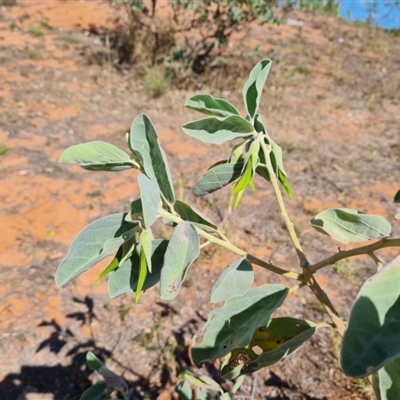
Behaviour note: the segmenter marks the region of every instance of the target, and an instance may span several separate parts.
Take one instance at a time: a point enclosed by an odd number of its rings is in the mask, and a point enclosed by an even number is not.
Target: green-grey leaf
[[[152,272],[152,267],[151,258],[153,253],[152,248],[153,250],[153,243],[154,237],[152,232],[151,229],[146,229],[141,231],[139,238],[140,248],[140,254],[142,251],[144,255],[146,260],[147,267],[149,272]]]
[[[115,373],[111,370],[105,366],[102,366],[98,372],[101,374],[108,386],[108,387],[118,389],[123,389],[127,390],[128,386],[126,382],[123,377]]]
[[[227,300],[223,306],[214,310],[209,314],[207,322],[203,329],[201,336],[195,336],[193,341],[192,352],[192,357],[195,363],[199,365],[205,362],[212,362],[217,358],[224,357],[236,348],[247,346],[251,340],[254,332],[256,328],[267,324],[273,311],[275,311],[283,302],[287,295],[288,290],[285,286],[277,284],[268,284],[250,290],[243,296],[234,297]],[[196,343],[199,338],[203,339],[200,344]]]
[[[95,265],[100,261],[113,253],[124,243],[131,238],[138,229],[138,225],[126,222],[124,217],[128,214],[123,213],[119,213],[104,217],[93,222],[84,228],[76,237],[70,247],[66,257],[57,269],[55,280],[58,287],[62,286],[77,276]]]
[[[211,303],[217,303],[228,299],[232,297],[245,295],[254,281],[254,273],[251,264],[246,260],[246,256],[242,256],[241,258],[230,263],[221,273],[213,285],[211,292]]]
[[[243,93],[244,103],[246,107],[249,117],[253,120],[257,112],[259,106],[263,88],[269,73],[271,66],[271,61],[268,59],[261,61],[254,67],[250,73],[248,80],[244,83]]]
[[[197,374],[189,370],[187,370],[182,374],[182,378],[191,383],[199,388],[207,390],[214,391],[222,392],[222,389],[220,385],[210,377],[201,374]]]
[[[140,265],[139,257],[135,251],[131,258],[125,261],[119,268],[115,270],[109,275],[108,286],[108,291],[110,298],[114,298],[124,293],[132,292],[136,292],[138,282]],[[167,248],[168,242],[167,240],[152,240],[152,256],[151,256],[152,272],[147,274],[142,290],[147,290],[159,282],[160,278],[161,270],[163,266],[165,252]]]
[[[180,399],[185,400],[193,400],[193,396],[192,398],[193,393],[190,385],[189,382],[185,381],[179,381],[175,388],[175,392],[180,396]]]
[[[204,114],[217,116],[220,117],[225,117],[233,115],[239,115],[238,110],[231,104],[227,101],[223,99],[215,98],[208,94],[200,94],[192,97],[185,103],[185,106],[190,109],[198,111]]]
[[[187,123],[182,128],[185,133],[202,141],[208,143],[217,144],[221,144],[229,140],[232,140],[241,137],[251,136],[253,132],[253,127],[251,123],[239,116],[230,116],[225,118],[221,118],[211,117],[198,120]]]
[[[196,181],[193,191],[195,195],[200,196],[206,195],[211,193],[224,187],[235,180],[240,177],[243,167],[243,163],[244,162],[240,161],[236,163],[226,163],[218,164],[212,167],[202,176]]]
[[[291,318],[277,318],[270,320],[266,326],[257,328],[253,335],[252,340],[246,348],[242,349],[236,349],[234,353],[236,357],[243,350],[247,353],[252,361],[246,365],[241,370],[241,374],[248,374],[276,363],[290,354],[294,351],[312,336],[316,330],[316,326],[313,322]],[[231,367],[236,365],[234,357],[231,356],[221,372],[224,375],[232,371]],[[257,355],[253,350],[257,350]]]
[[[157,184],[165,200],[170,204],[174,204],[175,200],[173,189],[171,173],[168,166],[165,154],[160,146],[159,147],[158,138],[155,129],[149,117],[144,114],[140,114],[134,121],[131,127],[129,138],[129,145],[132,151],[139,153],[142,159],[145,174],[150,178],[150,180]]]
[[[128,213],[126,217],[126,221],[135,223],[139,224],[142,228],[145,228],[144,224],[143,209],[142,202],[141,198],[134,200],[131,204],[131,208],[129,213]]]
[[[400,358],[396,358],[396,359],[387,364],[382,368],[374,375],[373,385],[374,391],[378,399],[383,400],[398,400],[400,397]]]
[[[59,158],[59,162],[66,163],[78,163],[83,168],[88,170],[119,171],[137,167],[135,162],[130,158],[128,154],[111,144],[100,141],[93,141],[91,142],[74,145],[66,149]]]
[[[144,224],[147,229],[153,224],[157,217],[159,208],[161,204],[160,190],[156,184],[143,174],[139,174],[137,180],[138,180],[141,197],[144,201],[142,203],[142,209]]]
[[[217,225],[213,224],[211,220],[193,207],[186,203],[177,199],[174,205],[174,209],[179,215],[183,220],[188,221],[199,228],[204,230],[208,232],[215,232],[217,229]]]
[[[279,170],[278,174],[278,178],[285,190],[289,198],[290,199],[292,200],[294,195],[286,175],[280,170]]]
[[[198,234],[194,226],[190,222],[182,221],[174,229],[173,233],[167,248],[164,259],[164,266],[161,272],[160,287],[160,297],[167,300],[172,299],[177,295],[190,266],[199,255],[200,251],[200,242]]]
[[[393,202],[396,203],[400,203],[400,190],[398,190],[394,197],[394,198]]]
[[[270,156],[273,169],[277,175],[278,179],[284,188],[288,195],[290,199],[293,199],[293,192],[288,181],[287,174],[284,168],[283,163],[283,155],[282,148],[275,142],[270,138],[267,132],[259,114],[257,114],[255,120],[254,124],[256,132],[261,132],[267,135],[265,139],[267,143],[271,145],[271,152]],[[269,182],[270,182],[270,178],[269,173],[266,167],[262,166],[258,166],[256,170],[258,174]],[[261,151],[259,155],[261,164],[265,164],[265,154]]]
[[[99,369],[104,366],[104,364],[95,354],[90,351],[86,354],[86,361],[88,365],[89,368],[93,370],[97,371],[101,370]]]
[[[380,216],[368,215],[352,209],[344,208],[328,209],[323,211],[314,217],[310,222],[311,226],[317,230],[330,236],[334,239],[346,244],[359,242],[387,237],[391,234],[391,225],[386,219]]]
[[[80,400],[102,400],[104,399],[104,395],[107,388],[107,383],[102,381],[95,384],[86,390],[85,391],[80,398]]]
[[[400,256],[399,256],[364,283],[351,309],[348,325],[343,338],[341,352],[341,363],[344,373],[349,376],[359,378],[372,374],[391,361],[400,356],[400,342],[399,338],[400,326]]]

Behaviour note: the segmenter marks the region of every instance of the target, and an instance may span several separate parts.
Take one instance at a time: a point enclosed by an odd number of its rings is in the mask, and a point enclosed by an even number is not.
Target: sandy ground
[[[216,248],[208,248],[191,269],[188,282],[174,302],[160,302],[156,288],[147,292],[136,306],[128,295],[109,301],[105,282],[94,282],[104,263],[59,290],[54,283],[55,272],[73,238],[87,223],[109,213],[125,211],[138,194],[135,172],[95,173],[56,163],[63,149],[75,143],[99,139],[124,147],[124,134],[138,113],[146,112],[156,126],[175,178],[177,192],[219,223],[225,216],[229,189],[198,200],[190,193],[194,181],[208,166],[229,154],[229,146],[210,147],[185,136],[179,126],[197,116],[183,109],[184,101],[199,90],[169,90],[161,99],[152,99],[145,91],[135,67],[122,73],[103,65],[88,64],[87,54],[103,46],[101,33],[113,27],[109,19],[115,11],[104,1],[45,1],[25,0],[10,8],[2,7],[0,17],[0,145],[9,150],[0,156],[0,360],[0,399],[21,399],[36,395],[41,399],[76,399],[96,378],[85,367],[84,355],[88,349],[103,357],[114,371],[122,373],[135,389],[135,398],[170,398],[176,379],[176,370],[191,365],[187,352],[192,335],[199,332],[210,308],[207,299],[211,283],[234,256]],[[391,202],[399,184],[400,61],[399,40],[375,30],[354,26],[321,16],[293,15],[305,24],[302,29],[284,24],[279,27],[254,27],[244,36],[238,34],[223,57],[232,59],[233,70],[238,52],[254,60],[269,57],[275,62],[260,109],[270,134],[284,148],[285,166],[296,196],[288,206],[304,247],[312,263],[334,253],[339,245],[313,231],[307,223],[316,213],[330,207],[348,207],[385,216],[393,223],[396,209]],[[370,399],[363,383],[343,378],[337,361],[338,341],[329,331],[322,331],[285,361],[246,379],[245,387],[258,399]],[[224,229],[235,244],[254,254],[296,271],[297,262],[276,209],[271,190],[263,181],[256,181],[257,191],[247,195]],[[319,272],[317,278],[345,320],[361,282],[375,271],[372,262],[362,257]],[[321,321],[327,318],[305,289],[288,299],[278,314]],[[240,87],[225,85],[223,74],[212,87],[202,89],[223,97],[240,106]],[[257,271],[257,283],[281,281],[267,272]],[[389,248],[380,257],[389,262],[398,252]],[[249,70],[252,64],[241,63],[239,67]],[[34,35],[38,28],[44,35]]]

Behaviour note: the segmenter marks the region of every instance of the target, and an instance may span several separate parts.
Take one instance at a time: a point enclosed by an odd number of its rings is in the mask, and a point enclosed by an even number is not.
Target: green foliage
[[[199,255],[200,253],[200,240],[195,227],[190,222],[182,221],[175,227],[170,241],[169,242],[164,259],[164,265],[161,272],[160,293],[160,298],[168,300],[173,299],[178,293],[190,266]]]
[[[390,362],[373,375],[373,388],[376,394],[378,399],[383,400],[396,400],[400,398],[400,358],[396,358],[396,359]]]
[[[234,378],[240,373],[248,374],[269,366],[284,358],[294,351],[312,336],[317,328],[315,324],[311,322],[292,318],[276,318],[270,320],[266,326],[258,327],[254,332],[251,340],[248,345],[242,348],[236,348],[225,360],[221,372],[223,376],[231,379]]]
[[[151,95],[151,97],[156,98],[160,97],[166,92],[167,92],[170,87],[171,83],[171,79],[167,72],[165,67],[158,66],[154,66],[147,69],[144,79],[143,84],[145,91]]]
[[[236,138],[229,156],[211,166],[195,183],[194,193],[201,197],[231,184],[236,208],[248,186],[255,190],[255,180],[262,178],[263,182],[271,185],[290,240],[298,256],[301,274],[281,268],[260,259],[233,245],[216,224],[189,204],[175,199],[172,176],[153,124],[145,114],[140,114],[134,121],[127,139],[130,155],[109,144],[96,141],[70,147],[62,155],[59,161],[76,163],[90,171],[120,171],[136,167],[140,172],[138,178],[140,197],[131,203],[129,213],[112,214],[91,223],[76,237],[56,274],[56,282],[60,287],[110,255],[114,257],[98,278],[108,277],[109,296],[113,298],[124,293],[135,293],[136,303],[144,291],[160,282],[160,298],[170,300],[177,296],[191,266],[199,256],[201,249],[211,243],[220,245],[239,256],[221,272],[211,289],[210,303],[224,302],[211,312],[201,334],[194,337],[191,354],[196,366],[223,358],[221,373],[226,379],[237,379],[232,391],[226,392],[212,379],[189,370],[184,371],[176,388],[181,398],[192,399],[192,386],[197,387],[197,398],[211,399],[214,391],[222,399],[228,399],[237,391],[245,375],[274,364],[296,350],[320,328],[334,329],[342,337],[341,362],[344,373],[352,377],[363,377],[373,374],[373,385],[379,399],[398,399],[400,376],[400,343],[398,339],[400,328],[400,262],[398,258],[384,268],[374,252],[389,247],[400,247],[400,238],[390,238],[391,224],[383,217],[365,214],[351,209],[329,209],[321,212],[309,222],[316,230],[344,243],[374,242],[337,253],[312,265],[308,262],[286,208],[281,191],[281,185],[291,199],[293,195],[283,163],[282,149],[269,135],[258,112],[264,85],[271,66],[271,60],[262,60],[252,69],[243,89],[243,100],[247,115],[239,115],[238,109],[227,101],[204,94],[194,96],[186,102],[186,107],[210,116],[183,125],[184,132],[203,141],[217,145]],[[354,256],[367,254],[376,263],[377,272],[364,283],[352,307],[347,327],[314,276],[318,270]],[[310,306],[323,311],[333,322],[300,320],[291,317],[273,318],[272,314],[283,304],[289,292],[294,293],[306,285],[316,297]],[[116,388],[126,395],[128,387],[123,379],[109,370],[94,355],[88,354],[88,365],[103,376],[105,383],[99,383],[84,393],[84,399],[105,399]],[[256,266],[295,281],[295,286],[276,284],[254,284]],[[162,232],[173,230],[172,235],[166,239],[154,237],[156,223],[168,225]],[[399,191],[394,197],[394,202],[400,202]]]
[[[202,94],[200,95],[196,95],[189,99],[185,104],[187,108],[209,115],[220,117],[228,117],[234,115],[240,115],[236,108],[227,101],[223,99],[218,99],[211,96],[207,94]]]
[[[110,274],[108,282],[108,291],[110,298],[114,298],[122,294],[132,292],[137,292],[140,267],[140,262],[139,255],[134,251],[131,256],[125,261],[121,263],[117,253],[117,268]],[[146,290],[150,288],[160,281],[161,271],[163,265],[165,252],[168,244],[168,240],[161,240],[157,239],[152,241],[151,259],[152,271],[147,273],[141,290]]]
[[[391,234],[391,225],[386,219],[380,216],[370,215],[364,214],[355,210],[342,208],[344,209],[331,209],[321,212],[310,221],[311,226],[317,230],[330,236],[334,239],[346,244],[359,242],[387,237]]]
[[[230,116],[223,118],[210,117],[187,123],[182,128],[185,133],[206,143],[221,144],[227,141],[243,137],[252,136],[254,128],[249,122],[239,116]]]
[[[56,273],[56,284],[60,286],[64,285],[77,276],[95,265],[108,256],[112,254],[126,242],[130,240],[138,229],[138,225],[126,222],[125,219],[126,214],[120,213],[104,217],[95,221],[89,225],[80,232],[71,245],[68,253],[66,257],[60,265]]]
[[[159,147],[157,134],[151,121],[145,114],[141,114],[136,118],[131,127],[128,145],[133,153],[133,157],[138,160],[143,167],[143,171],[153,183],[157,185],[163,198],[172,205],[175,201],[172,183],[172,179],[165,155],[164,151]]]
[[[252,265],[246,261],[246,256],[243,256],[229,264],[221,273],[211,289],[211,294],[210,299],[211,303],[216,303],[227,300],[232,297],[241,296],[247,293],[254,281],[254,275]]]
[[[206,195],[211,193],[224,187],[234,181],[241,176],[241,172],[243,168],[243,162],[232,163],[226,162],[222,162],[210,168],[204,175],[199,178],[195,184],[193,191],[195,195],[200,196]]]
[[[41,22],[40,20],[40,25],[44,28],[48,30],[53,30],[54,28],[48,21],[44,20],[42,20]]]
[[[66,163],[78,163],[83,168],[88,170],[119,171],[134,168],[138,168],[138,164],[126,153],[115,146],[101,141],[94,141],[72,146],[65,150],[60,157],[59,162]]]
[[[95,371],[101,375],[104,380],[97,383],[85,391],[80,398],[80,400],[106,400],[110,398],[111,393],[116,390],[120,392],[126,400],[128,397],[128,386],[125,380],[120,376],[116,374],[105,366],[103,362],[95,356],[92,352],[88,352],[86,356],[86,360],[89,368]]]
[[[270,70],[271,66],[271,60],[263,60],[256,65],[250,73],[249,79],[244,83],[243,93],[244,103],[246,107],[248,115],[253,122],[257,112],[260,102],[262,91]]]
[[[32,27],[29,31],[32,36],[37,37],[42,37],[44,34],[43,30],[37,27]]]
[[[287,295],[288,291],[286,287],[282,285],[267,284],[256,288],[249,289],[245,295],[232,297],[227,299],[222,307],[215,309],[211,312],[200,336],[196,335],[193,339],[194,343],[192,347],[192,359],[198,366],[205,362],[213,362],[218,358],[224,357],[234,350],[249,345],[256,328],[265,325],[269,320],[271,315],[283,302]],[[197,345],[196,341],[201,339],[201,343]]]
[[[0,143],[0,156],[9,153],[10,149],[5,145]]]
[[[343,339],[341,354],[341,362],[344,372],[348,375],[354,377],[362,377],[372,374],[400,355],[400,342],[397,337],[400,329],[400,298],[399,294],[400,258],[398,257],[393,263],[388,265],[364,283],[352,307],[346,333]]]

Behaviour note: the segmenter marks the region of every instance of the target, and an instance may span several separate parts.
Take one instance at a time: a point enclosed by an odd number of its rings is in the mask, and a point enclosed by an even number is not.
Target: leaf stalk
[[[303,270],[310,265],[306,257],[294,228],[294,225],[291,220],[287,212],[283,199],[281,191],[279,187],[278,179],[271,162],[270,154],[272,150],[270,145],[267,145],[263,139],[260,142],[262,150],[264,154],[268,171],[278,204],[281,215],[288,230],[290,238],[293,244],[300,262],[300,264]]]

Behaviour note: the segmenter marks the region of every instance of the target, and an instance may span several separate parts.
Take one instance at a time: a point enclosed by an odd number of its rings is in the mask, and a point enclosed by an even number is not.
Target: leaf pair
[[[228,379],[232,379],[244,374],[252,372],[276,362],[285,357],[311,337],[317,327],[313,323],[289,318],[270,320],[271,314],[282,304],[289,290],[283,285],[265,285],[250,290],[254,277],[251,264],[246,261],[246,255],[228,265],[222,272],[214,284],[211,291],[211,303],[225,301],[223,306],[211,312],[201,335],[193,338],[192,357],[195,363],[199,365],[204,362],[212,362],[217,358],[226,357],[221,372]]]
[[[195,336],[193,340],[192,357],[195,363],[199,365],[205,362],[213,362],[215,359],[224,357],[232,351],[245,346],[249,344],[256,328],[267,324],[273,311],[274,311],[282,304],[288,293],[288,289],[282,285],[274,285],[264,285],[247,291],[246,295],[232,297],[227,299],[222,307],[215,309],[210,313],[206,324],[203,329],[201,336]],[[196,341],[200,341],[199,345]]]
[[[193,97],[186,102],[185,106],[196,111],[214,116],[187,123],[183,127],[184,132],[206,143],[221,144],[229,140],[244,137],[251,137],[254,133],[254,128],[253,123],[258,110],[264,85],[271,67],[271,60],[262,60],[252,69],[243,89],[243,97],[249,120],[241,117],[235,107],[225,100],[221,99],[216,99],[209,95],[197,95]]]
[[[142,182],[142,186],[145,186],[150,192],[154,190],[154,186],[156,186],[164,200],[169,204],[174,204],[175,198],[173,190],[172,179],[165,155],[158,142],[158,138],[154,127],[150,119],[144,114],[140,114],[133,122],[130,133],[128,136],[128,145],[132,152],[131,157],[127,154],[115,146],[111,144],[99,141],[95,141],[72,146],[65,150],[60,157],[59,162],[70,163],[77,163],[83,168],[88,170],[119,171],[134,168],[140,169],[142,173],[146,175],[153,185],[151,188],[147,182]]]
[[[259,166],[262,150],[260,153],[260,143],[261,135],[268,136],[257,112],[259,107],[263,88],[271,66],[270,60],[262,60],[252,69],[243,89],[243,97],[248,116],[244,119],[240,117],[236,108],[225,100],[213,98],[209,95],[197,95],[188,100],[185,105],[189,108],[215,117],[197,120],[183,126],[184,132],[198,139],[208,143],[219,144],[238,138],[246,138],[245,141],[234,147],[229,161],[220,162],[211,167],[195,184],[194,191],[195,195],[204,195],[215,191],[238,179],[232,194],[236,195],[234,209],[238,205],[245,190],[249,185],[254,191],[253,177],[256,172],[269,181],[269,174],[266,167]],[[271,157],[272,162],[276,167],[276,175],[292,199],[292,193],[282,163],[282,152],[279,146],[271,141],[272,145]]]
[[[293,199],[293,192],[288,181],[286,172],[283,165],[283,159],[282,148],[275,142],[272,139],[268,134],[264,125],[261,119],[260,115],[256,115],[255,121],[254,125],[257,132],[262,132],[267,146],[270,148],[270,152],[267,156],[271,159],[272,168],[278,179],[284,188],[290,199]],[[269,182],[271,182],[270,175],[266,166],[266,156],[264,152],[260,152],[260,164],[257,169],[258,174]]]
[[[59,287],[65,284],[74,278],[92,267],[105,258],[111,255],[126,242],[130,240],[140,228],[137,224],[126,222],[125,218],[127,214],[123,213],[119,213],[110,215],[92,222],[79,233],[72,243],[66,257],[57,269],[55,280]]]

